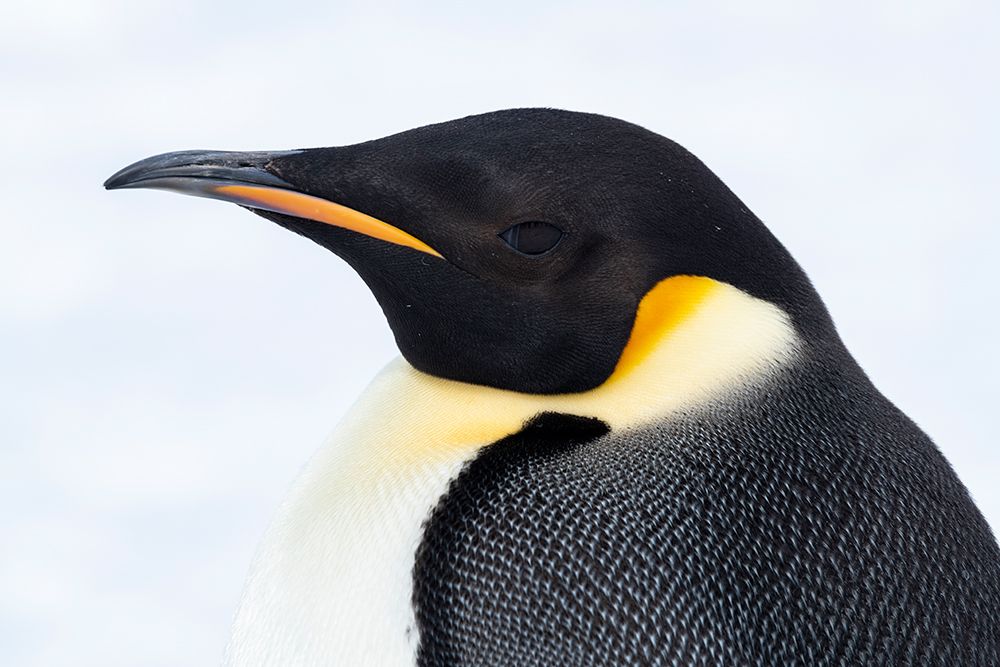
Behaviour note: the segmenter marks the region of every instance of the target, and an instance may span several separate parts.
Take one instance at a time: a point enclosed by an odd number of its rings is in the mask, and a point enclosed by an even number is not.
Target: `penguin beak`
[[[273,159],[294,154],[298,151],[252,152],[180,151],[154,156],[137,162],[117,172],[104,183],[105,189],[142,188],[160,189],[235,203],[247,207],[315,221],[346,229],[394,244],[408,247],[442,259],[441,254],[422,241],[401,229],[361,212],[327,200],[294,190],[293,186],[266,169]]]

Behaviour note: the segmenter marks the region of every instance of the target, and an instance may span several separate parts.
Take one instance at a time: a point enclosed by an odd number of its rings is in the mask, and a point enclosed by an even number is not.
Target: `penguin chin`
[[[362,278],[381,307],[401,354],[411,366],[428,375],[468,384],[538,395],[567,394],[589,391],[603,384],[611,375],[629,337],[632,316],[607,320],[600,318],[570,326],[565,323],[581,319],[563,305],[528,299],[514,287],[501,285],[475,275],[452,262],[337,227],[279,213],[250,208],[255,213],[326,248],[347,262]]]

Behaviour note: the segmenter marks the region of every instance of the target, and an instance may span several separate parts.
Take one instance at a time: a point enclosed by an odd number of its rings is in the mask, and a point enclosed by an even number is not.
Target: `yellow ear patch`
[[[669,332],[684,322],[700,304],[704,303],[711,292],[719,287],[720,283],[704,276],[673,276],[661,281],[648,292],[640,302],[630,337],[608,382],[613,381],[627,375],[650,354]]]
[[[526,394],[454,381],[421,373],[401,359],[390,365],[363,395],[342,426],[353,425],[350,449],[368,473],[425,465],[434,460],[465,460],[481,447],[518,431],[527,420],[542,412],[557,412],[601,419],[615,431],[640,426],[755,384],[795,354],[799,343],[789,317],[778,307],[731,286],[705,277],[677,276],[662,280],[643,297],[638,308],[631,336],[612,375],[601,385],[585,392],[555,395]]]

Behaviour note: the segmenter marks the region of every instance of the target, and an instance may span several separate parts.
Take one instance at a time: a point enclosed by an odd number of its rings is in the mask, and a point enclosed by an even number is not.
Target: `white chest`
[[[227,665],[414,665],[417,636],[411,603],[414,559],[424,522],[467,457],[473,456],[479,445],[446,449],[439,456],[400,458],[391,439],[415,436],[390,427],[380,428],[378,420],[390,416],[391,397],[399,398],[393,388],[381,386],[392,373],[391,367],[376,383],[307,468],[280,509],[257,554],[233,628],[226,658]]]

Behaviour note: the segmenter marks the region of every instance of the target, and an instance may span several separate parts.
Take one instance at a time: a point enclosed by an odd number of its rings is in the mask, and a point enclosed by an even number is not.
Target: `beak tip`
[[[103,182],[104,189],[111,190],[119,189],[125,186],[127,180],[122,177],[121,172],[117,172]]]
[[[152,158],[147,158],[131,164],[117,171],[104,181],[103,186],[106,190],[113,190],[133,187],[146,176],[152,173],[160,160],[160,156],[155,156]]]
[[[217,151],[178,151],[151,156],[125,167],[114,174],[102,184],[106,190],[141,187],[163,187],[168,181],[217,180],[252,183],[288,188],[289,184],[265,168],[273,159],[294,154],[300,151],[237,152]]]

